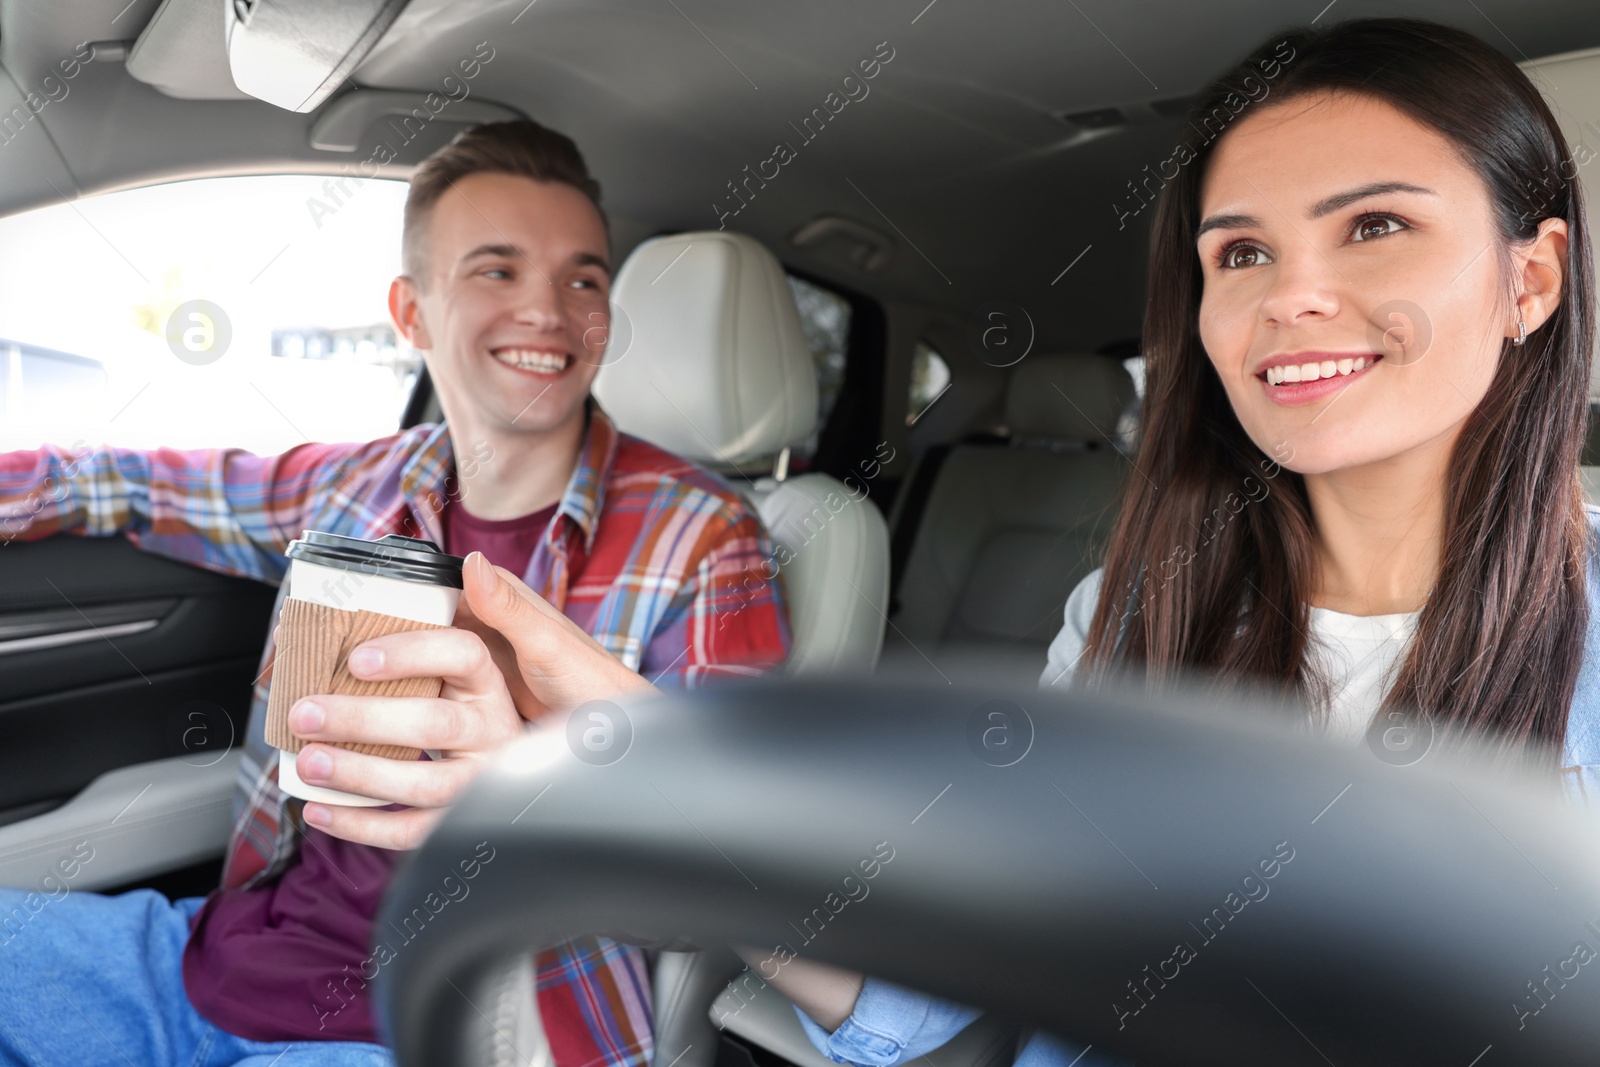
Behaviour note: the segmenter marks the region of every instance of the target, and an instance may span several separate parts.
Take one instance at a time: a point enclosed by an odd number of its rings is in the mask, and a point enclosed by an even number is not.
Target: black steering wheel
[[[507,750],[398,872],[382,905],[378,928],[397,927],[471,868],[470,893],[440,908],[377,976],[379,1026],[403,1065],[462,1063],[477,983],[515,954],[589,932],[660,946],[771,945],[993,1011],[1148,1064],[1476,1064],[1590,1062],[1600,1054],[1600,879],[1597,824],[1557,792],[1440,755],[1392,760],[1309,736],[1280,720],[1101,695],[760,680],[625,704],[590,704]]]

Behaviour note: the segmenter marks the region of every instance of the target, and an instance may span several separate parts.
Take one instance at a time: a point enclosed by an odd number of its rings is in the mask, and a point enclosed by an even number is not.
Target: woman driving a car
[[[1363,20],[1274,36],[1203,91],[1183,128],[1184,141],[1160,167],[1142,345],[1147,376],[1140,448],[1104,561],[1070,596],[1040,684],[1084,684],[1128,673],[1158,685],[1201,671],[1216,685],[1263,685],[1304,702],[1310,725],[1348,744],[1395,721],[1426,721],[1562,778],[1575,793],[1600,787],[1600,633],[1591,625],[1591,548],[1598,515],[1584,506],[1579,479],[1595,326],[1591,256],[1577,171],[1594,153],[1568,144],[1537,86],[1502,53],[1463,31],[1411,20]],[[795,1002],[813,1044],[833,1061],[878,1067],[908,1062],[948,1041],[979,1012],[807,960],[792,960],[772,982]],[[1042,1033],[1027,1041],[1017,1062],[1026,1067],[1110,1062]]]

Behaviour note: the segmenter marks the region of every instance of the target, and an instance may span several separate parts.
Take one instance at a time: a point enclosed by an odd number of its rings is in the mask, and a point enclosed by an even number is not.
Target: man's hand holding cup
[[[331,803],[313,799],[305,806],[305,821],[336,837],[391,849],[417,848],[459,794],[485,766],[499,748],[523,733],[526,723],[588,701],[655,689],[514,576],[473,552],[462,567],[463,593],[455,611],[455,626],[390,633],[363,642],[350,651],[345,667],[351,677],[366,683],[433,678],[443,680],[437,697],[334,694],[311,694],[295,702],[288,712],[288,729],[306,743],[279,780],[300,779],[285,791],[323,794]],[[404,746],[439,754],[442,758],[402,760],[335,746],[327,742]],[[406,810],[394,811],[351,804],[406,804]]]

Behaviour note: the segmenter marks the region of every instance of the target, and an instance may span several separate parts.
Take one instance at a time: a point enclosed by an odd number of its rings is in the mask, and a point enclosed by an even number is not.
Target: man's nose
[[[544,273],[531,269],[524,273],[524,280],[518,288],[516,313],[517,321],[542,328],[554,328],[560,325],[563,318],[560,294],[554,282]]]

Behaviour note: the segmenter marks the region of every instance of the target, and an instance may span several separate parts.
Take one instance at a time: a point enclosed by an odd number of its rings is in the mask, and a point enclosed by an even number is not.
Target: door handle
[[[155,599],[0,614],[0,655],[19,653],[144,632],[155,628],[179,601],[176,597]]]

